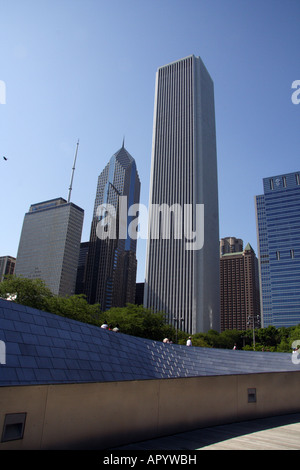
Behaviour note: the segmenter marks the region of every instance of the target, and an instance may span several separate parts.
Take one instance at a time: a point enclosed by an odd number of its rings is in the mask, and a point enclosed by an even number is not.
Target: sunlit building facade
[[[72,203],[68,203],[64,198],[58,198],[31,205],[29,211],[25,215],[19,245],[15,270],[16,275],[31,279],[42,279],[52,292],[53,294],[61,296],[72,295],[75,293],[75,289],[79,254],[84,213],[83,209]]]
[[[259,274],[258,273],[258,261],[254,251],[249,242],[243,250],[242,240],[230,237],[230,241],[229,250],[220,254],[220,294],[221,316],[221,331],[232,329],[245,330],[260,327],[261,323],[260,318]],[[223,242],[229,239],[221,239],[220,246],[222,252],[225,245],[228,249],[228,244]]]
[[[156,77],[152,154],[149,206],[149,230],[147,246],[146,271],[144,293],[144,305],[152,310],[165,312],[169,323],[189,333],[204,332],[210,329],[220,330],[219,301],[219,233],[217,168],[214,93],[213,82],[200,57],[193,55],[159,68]],[[160,236],[156,238],[152,235],[156,228],[153,223],[153,208],[156,205],[179,210],[169,213],[171,220],[169,237]],[[192,238],[186,236],[187,221],[191,224],[193,231],[197,233],[193,248],[189,242]],[[204,211],[201,216],[197,211],[201,205]],[[162,214],[162,222],[166,224],[166,218]],[[199,243],[199,238],[203,239],[204,243]]]
[[[277,327],[296,325],[300,323],[300,171],[276,176],[263,179],[264,194],[256,196],[255,200],[259,263],[262,319],[264,328],[270,325]]]

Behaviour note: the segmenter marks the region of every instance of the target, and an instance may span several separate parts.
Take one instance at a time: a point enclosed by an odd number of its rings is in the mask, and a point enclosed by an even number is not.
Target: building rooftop
[[[0,299],[0,340],[5,346],[5,362],[0,355],[0,386],[69,383],[102,382],[181,378],[186,377],[227,375],[290,371],[300,370],[300,365],[292,363],[292,354],[217,349],[183,346],[129,336],[121,333],[106,330],[70,319]]]

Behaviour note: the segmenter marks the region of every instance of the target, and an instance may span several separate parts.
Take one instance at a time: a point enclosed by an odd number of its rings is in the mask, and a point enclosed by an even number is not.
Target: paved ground
[[[300,450],[300,413],[296,414],[286,415],[254,420],[231,424],[211,427],[150,440],[116,448],[119,450]]]

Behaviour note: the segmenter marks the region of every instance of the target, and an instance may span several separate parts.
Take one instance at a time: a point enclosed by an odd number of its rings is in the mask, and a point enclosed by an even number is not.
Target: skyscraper
[[[263,179],[264,194],[255,197],[256,217],[260,276],[261,308],[263,316],[263,327],[271,325],[276,327],[287,326],[292,326],[300,323],[300,172],[296,172]]]
[[[144,305],[156,311],[165,311],[168,322],[190,333],[202,332],[212,328],[219,331],[219,234],[217,169],[214,94],[213,82],[201,59],[193,55],[159,68],[156,75],[156,81],[149,208],[149,231],[147,248]],[[152,234],[157,230],[153,209],[161,211],[160,222],[169,228],[169,233]],[[194,244],[188,242],[192,240],[191,231],[196,232]]]
[[[135,161],[125,148],[123,143],[122,148],[113,155],[104,169],[99,175],[92,222],[87,260],[85,284],[85,291],[89,303],[99,303],[103,311],[115,306],[124,306],[128,303],[135,303],[135,298],[136,270],[137,270],[136,249],[137,240],[129,236],[128,227],[132,218],[127,216],[129,207],[139,203],[140,191],[140,182]],[[98,224],[104,223],[99,208],[104,208],[106,205],[114,207],[116,223],[114,234],[107,235],[107,237],[99,238]],[[126,197],[126,208],[125,235],[120,236],[119,226],[120,206],[120,196]]]
[[[259,286],[258,261],[253,249],[249,243],[243,248],[242,240],[231,237],[220,241],[221,254],[220,259],[220,288],[221,320],[221,331],[228,329],[234,329],[245,330],[260,326],[260,309]],[[227,246],[230,241],[230,249],[222,254],[222,247]]]
[[[83,209],[72,203],[67,203],[66,199],[60,198],[55,199],[31,205],[28,213],[25,214],[19,245],[15,270],[16,275],[31,279],[39,278],[45,281],[46,285],[49,287],[53,294],[62,296],[74,294],[83,221],[84,213]]]

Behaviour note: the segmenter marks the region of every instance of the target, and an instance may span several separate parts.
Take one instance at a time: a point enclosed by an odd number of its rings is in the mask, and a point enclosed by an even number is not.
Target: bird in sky
[[[8,160],[7,157],[3,156],[3,158],[6,162]]]

